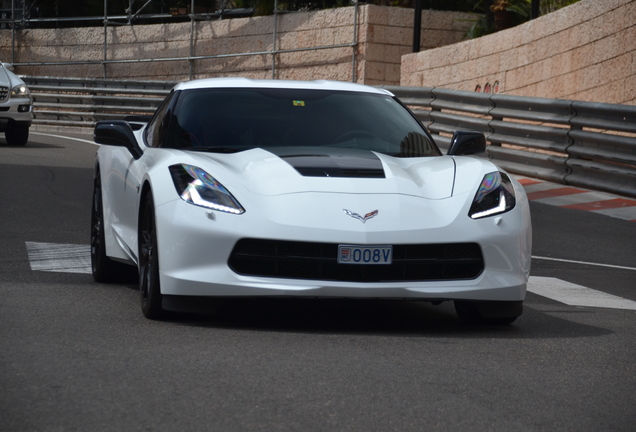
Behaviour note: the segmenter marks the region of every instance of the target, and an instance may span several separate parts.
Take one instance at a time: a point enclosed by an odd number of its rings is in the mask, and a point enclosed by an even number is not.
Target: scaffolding
[[[356,82],[356,48],[358,44],[358,26],[359,6],[357,0],[350,1],[354,7],[353,37],[351,43],[284,50],[277,49],[277,37],[278,15],[290,12],[278,10],[278,0],[274,0],[274,23],[272,32],[273,42],[272,50],[256,52],[195,56],[195,21],[214,20],[254,16],[253,8],[227,9],[230,0],[221,0],[221,8],[213,12],[205,11],[198,13],[203,9],[196,6],[196,0],[191,0],[187,8],[171,8],[170,13],[144,14],[144,10],[153,0],[148,0],[135,11],[133,7],[135,0],[130,0],[125,15],[108,15],[108,0],[104,0],[104,16],[48,18],[35,18],[30,15],[36,0],[28,4],[26,0],[1,0],[3,4],[0,29],[12,29],[11,52],[11,63],[17,66],[45,66],[102,64],[103,68],[103,79],[108,78],[108,64],[189,61],[189,80],[194,76],[194,62],[198,60],[242,57],[247,56],[271,55],[271,78],[276,79],[276,59],[279,54],[339,48],[352,48],[351,81]],[[38,23],[66,22],[102,22],[104,31],[103,46],[103,60],[99,61],[30,62],[26,63],[15,63],[16,30],[29,28]],[[108,26],[129,26],[142,21],[147,22],[151,20],[159,22],[171,21],[178,22],[190,21],[190,34],[189,55],[180,57],[116,60],[108,60]]]

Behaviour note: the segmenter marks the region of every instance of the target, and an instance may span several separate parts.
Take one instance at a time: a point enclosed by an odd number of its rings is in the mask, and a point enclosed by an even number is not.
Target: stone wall
[[[414,15],[412,9],[374,6],[365,6],[364,24],[361,28],[360,36],[361,46],[360,52],[364,62],[360,72],[364,83],[371,85],[399,85],[401,80],[394,81],[394,77],[401,74],[401,62],[402,56],[412,52]],[[422,30],[420,42],[421,50],[439,47],[456,43],[464,39],[465,34],[472,24],[469,20],[474,19],[474,15],[465,13],[425,10],[422,13]]]
[[[328,79],[351,81],[355,70],[355,81],[360,83],[398,85],[400,81],[401,56],[412,51],[413,9],[367,5],[359,7],[357,45],[309,51],[278,53],[275,59],[275,77],[282,79]],[[200,21],[195,24],[193,56],[213,56],[250,53],[266,53],[257,55],[227,57],[192,61],[192,77],[243,76],[253,78],[272,78],[272,55],[268,54],[274,47],[274,16],[209,21]],[[34,76],[59,76],[100,78],[104,76],[104,66],[100,64],[45,66],[25,66],[18,63],[85,61],[101,62],[104,57],[104,27],[64,29],[27,29],[16,32],[15,59],[17,73]],[[121,60],[186,57],[190,55],[191,24],[187,23],[117,26],[107,28],[107,60]],[[282,50],[354,44],[354,6],[320,11],[282,14],[276,18],[276,50]],[[470,24],[464,20],[471,15],[451,12],[422,11],[422,48],[433,48],[461,41]],[[106,65],[106,77],[111,78],[175,80],[187,80],[190,76],[190,61],[179,60]],[[11,61],[11,30],[2,30],[0,34],[0,60]],[[355,53],[355,69],[352,65]]]
[[[492,91],[515,95],[569,99],[613,103],[636,104],[636,0],[582,0],[575,4],[522,25],[480,38],[403,57],[401,86],[440,87],[472,91],[480,86],[483,91],[488,83]]]

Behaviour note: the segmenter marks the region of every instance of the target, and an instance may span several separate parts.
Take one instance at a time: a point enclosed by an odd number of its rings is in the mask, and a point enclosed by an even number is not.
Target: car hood
[[[13,73],[9,70],[2,64],[0,67],[0,85],[9,87],[10,89],[24,82]]]
[[[0,85],[8,87],[12,87],[11,84],[12,84],[10,79],[8,75],[8,71],[2,66],[0,66]]]
[[[455,177],[455,162],[452,157],[444,156],[417,158],[400,158],[370,151],[336,148],[289,148],[264,149],[258,148],[232,154],[204,153],[197,152],[195,157],[205,159],[201,165],[213,164],[223,168],[230,175],[223,175],[218,179],[228,187],[237,182],[253,193],[263,195],[275,195],[312,192],[337,193],[401,194],[433,199],[443,199],[452,196]],[[219,170],[213,168],[210,173],[215,176]]]

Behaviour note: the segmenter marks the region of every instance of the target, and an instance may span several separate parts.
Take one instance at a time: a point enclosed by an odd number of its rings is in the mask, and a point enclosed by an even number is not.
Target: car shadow
[[[563,338],[600,336],[612,333],[612,331],[559,318],[526,306],[523,315],[511,325],[470,325],[462,323],[456,316],[452,302],[445,302],[437,306],[422,301],[338,299],[226,299],[220,302],[216,311],[207,315],[181,314],[171,314],[168,321],[174,324],[187,326],[273,332],[311,333],[328,334],[385,335],[411,337],[445,337],[452,336],[472,338],[525,339]]]

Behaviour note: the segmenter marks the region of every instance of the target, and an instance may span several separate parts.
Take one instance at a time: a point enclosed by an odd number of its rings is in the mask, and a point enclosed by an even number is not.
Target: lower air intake
[[[281,278],[352,282],[394,282],[468,280],[477,278],[483,272],[484,264],[480,246],[475,243],[423,244],[393,245],[393,263],[389,265],[361,265],[337,264],[338,244],[252,239],[242,239],[237,242],[229,260],[229,266],[235,272],[242,275]]]

